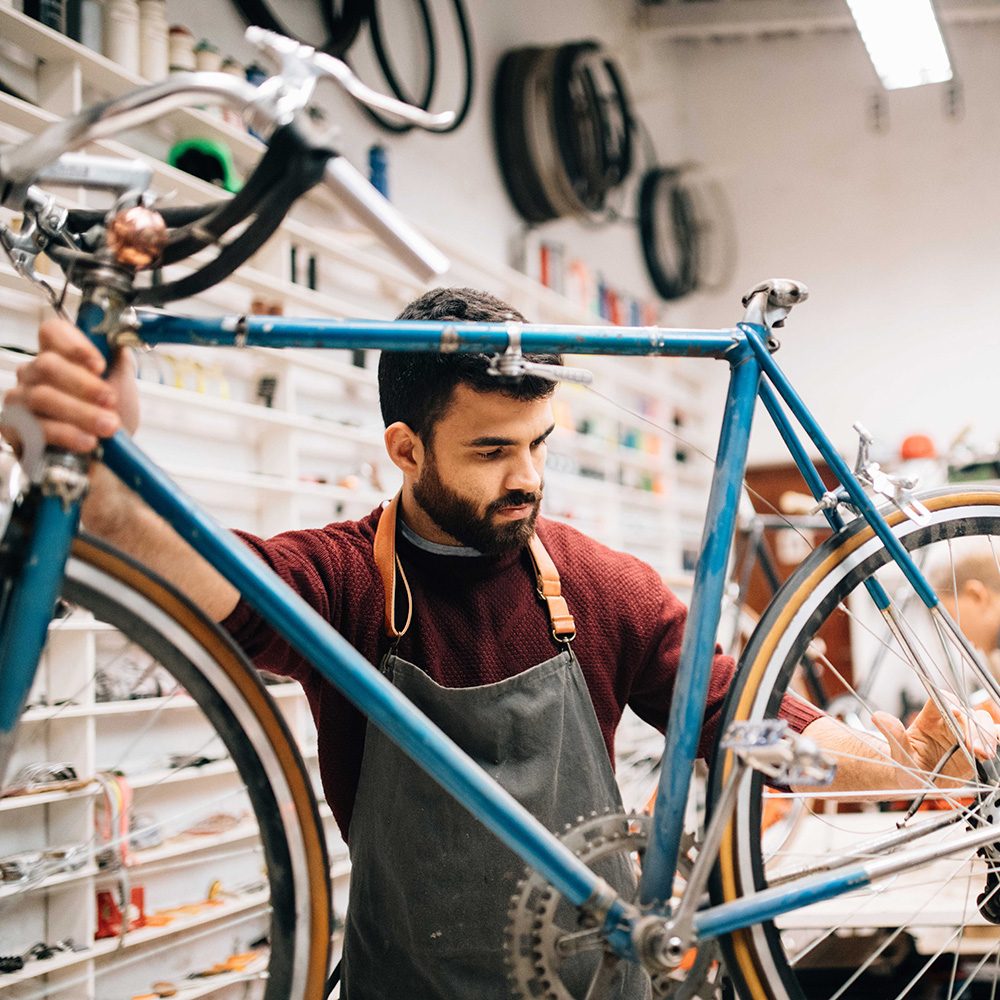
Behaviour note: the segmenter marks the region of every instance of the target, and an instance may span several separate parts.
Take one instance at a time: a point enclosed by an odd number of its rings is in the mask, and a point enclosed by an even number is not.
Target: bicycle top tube
[[[621,327],[508,323],[306,319],[265,316],[231,316],[218,319],[140,312],[140,338],[149,345],[176,343],[206,346],[306,347],[310,348],[497,353],[513,348],[533,353],[550,353],[707,358],[732,360],[740,356],[747,337],[740,328],[713,330],[666,329],[655,327]]]

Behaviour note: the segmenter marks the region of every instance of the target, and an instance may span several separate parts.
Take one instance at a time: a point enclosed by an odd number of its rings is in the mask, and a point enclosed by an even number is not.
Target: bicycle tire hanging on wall
[[[435,91],[438,77],[439,51],[431,7],[427,0],[417,0],[424,42],[427,53],[427,72],[421,97],[414,97],[397,73],[384,37],[378,11],[378,0],[371,0],[372,9],[368,20],[371,45],[380,70],[392,94],[401,101],[429,110]],[[463,0],[451,0],[452,11],[462,50],[463,79],[462,96],[455,110],[455,118],[449,126],[434,130],[438,135],[456,131],[466,120],[474,98],[475,63],[474,46],[469,20]],[[369,108],[363,108],[365,115],[384,130],[398,134],[408,133],[415,126],[404,122],[398,122]]]
[[[696,166],[689,165],[681,167],[654,167],[644,174],[639,186],[638,205],[638,225],[644,262],[650,279],[659,296],[668,301],[676,300],[695,290],[714,290],[725,286],[731,278],[735,263],[735,238],[730,217],[721,188],[717,183],[700,175]]]
[[[604,211],[607,196],[625,180],[632,168],[633,114],[617,64],[592,40],[551,47],[526,47],[507,51],[499,62],[493,89],[493,130],[502,179],[515,210],[529,223],[535,224],[566,216],[594,216]]]

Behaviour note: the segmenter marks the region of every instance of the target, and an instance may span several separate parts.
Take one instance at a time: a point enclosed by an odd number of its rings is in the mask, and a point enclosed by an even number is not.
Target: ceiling
[[[676,41],[748,38],[776,35],[855,30],[845,0],[639,0],[639,19],[644,35]],[[933,0],[939,17],[944,24],[1000,21],[1000,0]]]

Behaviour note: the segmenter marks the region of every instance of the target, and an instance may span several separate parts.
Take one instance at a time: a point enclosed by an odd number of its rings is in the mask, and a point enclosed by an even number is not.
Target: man
[[[403,474],[402,492],[391,504],[361,520],[246,542],[458,743],[553,830],[591,811],[619,807],[610,763],[614,731],[626,703],[661,730],[666,722],[686,611],[649,566],[539,516],[547,440],[553,429],[550,382],[533,376],[508,384],[487,375],[483,356],[384,354],[378,378],[388,454]],[[417,1000],[508,997],[501,950],[507,900],[522,865],[365,720],[282,641],[264,629],[240,596],[130,493],[98,466],[83,514],[88,528],[152,566],[233,633],[259,665],[295,677],[304,685],[317,721],[324,792],[351,847],[353,867],[344,967],[345,1000],[405,996]],[[85,452],[120,425],[133,432],[138,420],[137,394],[127,363],[102,382],[103,360],[70,325],[51,321],[41,327],[39,356],[22,368],[7,401],[25,403],[40,419],[49,443]],[[888,715],[879,720],[890,747],[864,741],[800,701],[787,699],[782,714],[827,749],[845,756],[836,781],[847,790],[911,784],[908,766],[932,768],[951,740],[932,706],[908,729]],[[462,288],[431,291],[405,310],[400,318],[500,322],[523,317],[494,297]],[[715,659],[701,750],[707,753],[734,665],[721,655]],[[537,574],[559,581],[562,602],[537,598]],[[969,737],[980,757],[993,755],[992,727]],[[631,974],[619,989],[622,997],[644,996],[642,977]]]
[[[996,552],[990,544],[984,543],[977,551],[965,552],[956,559],[954,569],[944,567],[935,583],[943,604],[959,624],[970,642],[983,654],[994,676],[1000,681],[1000,552]]]

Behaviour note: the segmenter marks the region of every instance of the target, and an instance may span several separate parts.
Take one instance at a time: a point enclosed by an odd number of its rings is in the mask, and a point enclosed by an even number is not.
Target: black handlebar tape
[[[301,195],[313,187],[323,178],[326,162],[334,154],[328,149],[314,149],[290,165],[287,174],[262,202],[257,205],[255,218],[238,237],[223,247],[215,258],[195,272],[177,280],[136,290],[131,301],[136,305],[159,305],[197,294],[225,279],[263,246],[279,226],[290,208]]]
[[[291,123],[276,130],[272,135],[266,151],[240,190],[230,199],[220,203],[211,216],[194,225],[171,234],[160,260],[160,266],[168,266],[218,241],[229,230],[254,214],[260,205],[289,173],[290,165],[312,154],[311,148],[296,125]]]

